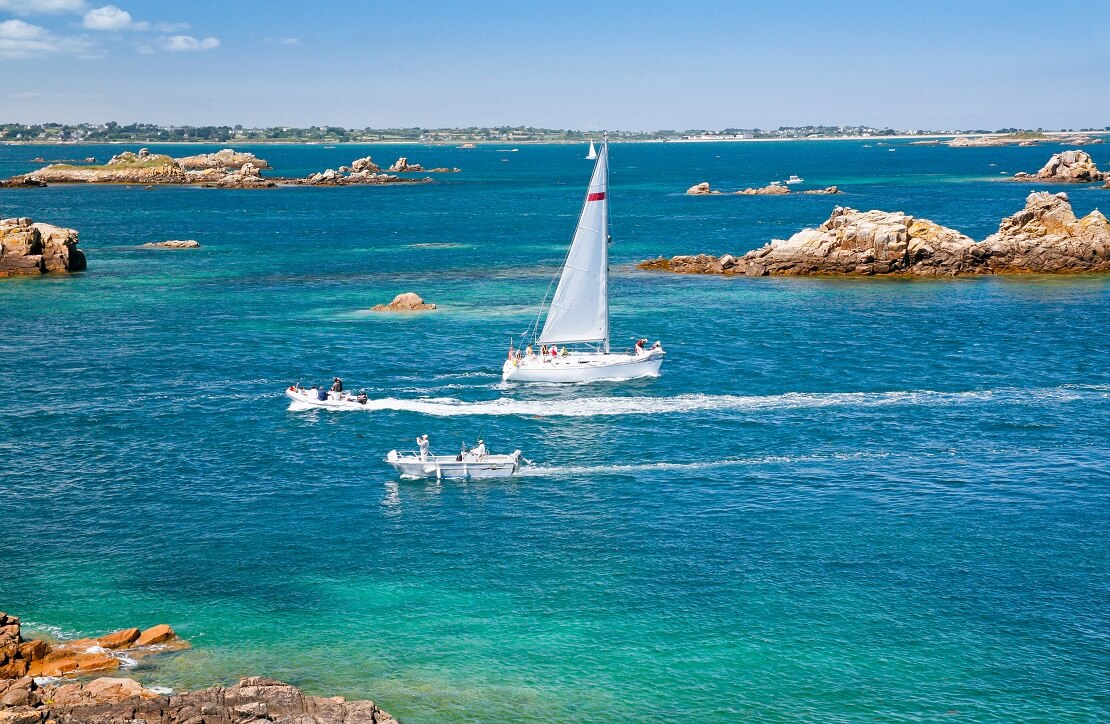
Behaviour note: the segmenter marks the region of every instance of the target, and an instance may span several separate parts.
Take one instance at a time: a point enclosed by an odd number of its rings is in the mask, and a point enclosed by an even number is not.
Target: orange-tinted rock
[[[372,311],[408,311],[431,310],[436,309],[436,305],[425,303],[420,296],[411,292],[398,294],[391,303],[387,305],[380,304],[372,307]]]
[[[100,637],[97,640],[100,646],[110,649],[115,649],[126,648],[139,638],[141,631],[137,628],[129,628]]]
[[[138,646],[142,646],[165,642],[176,638],[176,634],[171,627],[165,624],[160,624],[142,631],[141,635],[135,640],[133,645]]]
[[[19,645],[19,657],[28,661],[32,661],[45,658],[46,655],[50,653],[51,647],[44,640],[34,639],[36,640],[27,641]]]

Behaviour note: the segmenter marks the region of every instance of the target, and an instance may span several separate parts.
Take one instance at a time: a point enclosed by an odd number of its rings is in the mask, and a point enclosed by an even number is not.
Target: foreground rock
[[[689,188],[685,193],[688,195],[702,195],[719,194],[722,192],[713,190],[708,182],[701,182]]]
[[[371,701],[347,701],[341,697],[330,698],[307,696],[294,686],[263,677],[249,677],[230,687],[215,686],[207,689],[166,695],[126,678],[101,678],[85,683],[37,685],[31,677],[0,682],[0,721],[12,724],[39,724],[44,721],[59,724],[133,724],[137,722],[158,722],[164,724],[228,724],[233,722],[287,724],[395,724],[395,720]]]
[[[1102,213],[1096,210],[1078,220],[1065,193],[1034,192],[1028,196],[1023,210],[1003,220],[997,233],[987,238],[982,245],[993,270],[1000,273],[1066,273],[1096,271],[1110,271],[1110,223]]]
[[[1077,220],[1065,194],[1033,193],[1028,196],[1024,210],[1002,221],[999,231],[980,244],[957,231],[901,212],[865,211],[837,207],[827,221],[815,229],[804,229],[786,240],[776,240],[741,257],[700,255],[647,260],[638,266],[643,269],[680,273],[760,276],[823,275],[886,275],[940,277],[986,274],[1059,273],[1110,271],[1110,222],[1097,210]]]
[[[141,247],[145,248],[186,249],[198,248],[202,245],[196,240],[166,240],[168,241],[144,243]]]
[[[116,652],[127,651],[128,658],[140,657],[144,651],[152,653],[187,647],[166,624],[144,630],[129,628],[96,638],[51,644],[41,640],[22,641],[19,619],[0,612],[0,724],[91,724],[132,724],[136,722],[171,724],[229,724],[233,722],[273,722],[277,724],[389,724],[396,721],[370,701],[346,701],[341,697],[324,698],[304,695],[297,687],[261,677],[245,678],[232,687],[217,686],[202,690],[172,694],[148,688],[129,678],[104,677],[85,682],[42,682],[42,677],[71,677],[120,667]]]
[[[1080,150],[1069,150],[1052,156],[1048,162],[1039,171],[1032,175],[1023,172],[1015,174],[1012,178],[1016,181],[1031,181],[1036,180],[1066,183],[1083,183],[1096,182],[1108,177],[1100,171],[1089,154]]]
[[[409,292],[397,295],[391,303],[387,305],[380,304],[372,307],[372,311],[411,311],[432,310],[436,309],[436,304],[426,304],[421,297],[414,293]]]
[[[136,628],[125,629],[99,637],[60,642],[49,642],[39,639],[27,641],[22,639],[19,618],[0,613],[0,680],[24,677],[51,677],[83,675],[92,672],[119,669],[121,660],[117,652],[126,651],[129,659],[140,659],[153,653],[188,648],[188,644],[179,638],[169,626],[163,624],[144,630]]]
[[[78,233],[74,230],[43,223],[34,223],[28,218],[0,219],[0,276],[23,275],[36,275],[51,272],[71,272],[84,270],[86,266],[86,257],[77,247]]]

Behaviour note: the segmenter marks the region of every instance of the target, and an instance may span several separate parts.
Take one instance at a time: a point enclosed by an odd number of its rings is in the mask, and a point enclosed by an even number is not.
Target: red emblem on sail
[[[605,199],[606,192],[597,192],[588,194],[587,201],[597,201]]]

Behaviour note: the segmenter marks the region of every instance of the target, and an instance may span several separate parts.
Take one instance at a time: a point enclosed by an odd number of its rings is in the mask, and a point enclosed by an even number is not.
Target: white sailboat
[[[585,158],[588,160],[596,160],[598,156],[596,149],[593,142],[591,141],[588,153]]]
[[[608,145],[603,140],[571,246],[561,269],[557,288],[549,306],[542,332],[536,335],[542,307],[530,334],[525,335],[539,350],[530,345],[524,350],[514,350],[510,344],[509,355],[503,366],[503,381],[573,383],[606,380],[619,380],[658,375],[665,353],[659,341],[652,348],[646,348],[646,340],[639,340],[633,349],[623,353],[610,352],[608,285],[609,202],[608,193]]]

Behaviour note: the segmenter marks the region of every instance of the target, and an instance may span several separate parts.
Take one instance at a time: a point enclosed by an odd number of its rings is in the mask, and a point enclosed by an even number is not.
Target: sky
[[[164,2],[140,0],[0,0],[0,122],[103,122],[249,126],[444,127],[527,125],[555,128],[623,130],[761,128],[796,125],[870,125],[909,129],[1110,127],[1110,0],[833,1],[691,2],[442,2],[305,2],[301,0],[226,0],[222,2]]]

